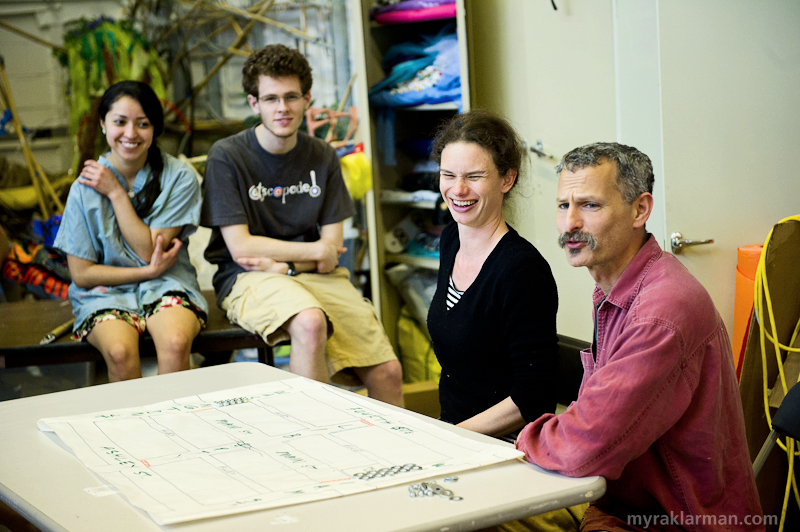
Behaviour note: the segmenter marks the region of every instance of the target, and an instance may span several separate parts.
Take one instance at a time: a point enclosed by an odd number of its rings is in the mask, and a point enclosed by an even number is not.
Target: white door
[[[665,249],[669,249],[669,235],[679,231],[686,239],[714,239],[714,244],[686,248],[677,256],[709,291],[732,334],[737,247],[762,243],[772,225],[784,217],[800,213],[800,41],[800,4],[795,0],[778,0],[767,3],[738,0],[695,1],[615,0],[618,139],[641,147],[654,158],[657,178],[663,176],[662,185],[656,192],[657,208],[651,225]],[[652,61],[645,61],[642,52],[658,58],[657,69]]]

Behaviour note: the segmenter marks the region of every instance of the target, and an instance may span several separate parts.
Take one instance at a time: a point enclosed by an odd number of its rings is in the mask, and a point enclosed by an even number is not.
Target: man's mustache
[[[558,237],[558,244],[562,249],[566,246],[567,242],[586,242],[590,250],[595,250],[597,246],[597,241],[593,235],[589,233],[580,231],[573,232],[563,233]]]

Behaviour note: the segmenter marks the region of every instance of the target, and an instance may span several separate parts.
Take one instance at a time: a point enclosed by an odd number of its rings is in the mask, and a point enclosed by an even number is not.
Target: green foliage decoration
[[[73,139],[75,157],[73,161],[73,171],[77,168],[79,153],[79,135],[88,127],[97,127],[86,122],[91,114],[93,100],[101,96],[110,85],[121,80],[136,80],[148,83],[160,99],[164,100],[166,96],[162,62],[155,49],[133,26],[131,21],[116,21],[105,16],[94,20],[82,19],[76,28],[65,33],[63,47],[53,53],[69,71],[70,134]]]

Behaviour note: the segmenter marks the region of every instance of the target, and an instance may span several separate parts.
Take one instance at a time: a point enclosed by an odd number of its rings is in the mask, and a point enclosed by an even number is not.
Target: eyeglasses
[[[276,106],[282,100],[285,105],[289,106],[294,105],[302,101],[303,99],[302,95],[295,93],[289,93],[282,97],[275,95],[266,95],[259,98],[259,101],[263,104],[269,106]]]

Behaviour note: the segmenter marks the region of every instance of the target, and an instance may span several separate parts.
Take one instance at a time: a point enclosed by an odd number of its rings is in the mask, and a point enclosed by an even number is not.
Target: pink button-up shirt
[[[761,509],[745,438],[744,421],[727,332],[707,292],[673,255],[663,252],[651,235],[606,297],[598,287],[593,295],[597,328],[596,361],[590,349],[580,353],[585,371],[578,399],[561,415],[546,414],[523,429],[516,444],[530,462],[571,477],[601,475],[607,479],[607,494],[590,509],[583,526],[585,530],[612,530],[627,523],[652,530],[763,530]]]

